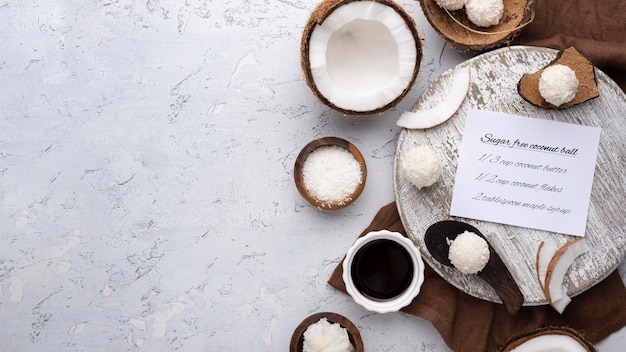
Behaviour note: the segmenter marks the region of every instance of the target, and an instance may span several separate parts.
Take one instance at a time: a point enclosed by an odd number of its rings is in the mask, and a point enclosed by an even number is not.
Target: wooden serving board
[[[492,51],[473,58],[457,66],[470,68],[471,80],[469,93],[458,112],[447,122],[427,130],[403,130],[399,136],[394,165],[394,190],[399,213],[408,235],[418,246],[425,261],[446,280],[459,289],[475,297],[494,302],[501,302],[493,288],[475,275],[463,275],[455,269],[442,265],[430,255],[423,242],[426,229],[435,222],[448,219],[464,221],[480,229],[508,267],[524,296],[524,305],[539,305],[548,303],[539,285],[535,263],[538,245],[543,240],[559,246],[575,237],[557,233],[449,216],[459,152],[466,116],[469,109],[489,110],[602,128],[585,236],[591,248],[589,252],[577,258],[568,272],[564,284],[568,295],[574,296],[583,292],[601,281],[617,268],[626,255],[626,95],[607,75],[596,69],[599,97],[564,110],[542,109],[527,103],[517,92],[517,84],[523,74],[535,72],[554,60],[558,52],[552,49],[522,46],[516,46]],[[400,166],[405,153],[416,145],[428,145],[437,152],[443,164],[442,177],[435,185],[419,190],[403,177]],[[444,99],[451,84],[453,68],[440,76],[417,101],[414,110],[435,107]]]

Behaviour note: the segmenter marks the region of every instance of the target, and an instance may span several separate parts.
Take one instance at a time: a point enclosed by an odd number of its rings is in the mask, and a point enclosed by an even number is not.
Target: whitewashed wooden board
[[[476,276],[465,275],[434,260],[423,243],[424,233],[431,224],[448,218],[464,221],[480,229],[505,262],[524,295],[526,305],[548,304],[537,280],[535,262],[537,247],[542,240],[560,245],[575,237],[556,233],[449,216],[454,180],[462,135],[468,109],[483,109],[602,128],[585,236],[592,250],[576,259],[569,271],[564,282],[568,295],[574,296],[583,292],[601,281],[615,269],[626,256],[626,96],[608,76],[596,69],[600,97],[564,110],[541,109],[532,105],[518,95],[516,85],[523,74],[537,71],[555,59],[557,51],[544,48],[517,46],[492,51],[473,58],[456,67],[470,67],[471,73],[470,91],[458,112],[444,124],[425,130],[403,130],[399,136],[394,165],[394,189],[399,213],[409,236],[419,247],[424,259],[444,278],[456,287],[473,296],[493,302],[501,302],[492,287]],[[442,177],[434,186],[418,190],[405,179],[400,170],[401,159],[412,146],[428,144],[439,154],[444,166]],[[450,85],[453,68],[440,76],[417,101],[414,109],[426,109],[437,105],[443,100]]]

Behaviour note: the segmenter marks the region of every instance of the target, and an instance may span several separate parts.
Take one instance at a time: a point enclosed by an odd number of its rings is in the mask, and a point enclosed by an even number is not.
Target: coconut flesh
[[[419,39],[413,20],[397,5],[390,1],[348,1],[326,0],[314,11],[304,31],[302,51],[302,64],[307,82],[315,94],[323,103],[344,113],[352,115],[379,113],[391,107],[404,97],[414,82],[418,70],[421,56]]]
[[[433,127],[446,121],[455,114],[463,102],[469,90],[470,78],[470,69],[467,67],[461,67],[454,70],[452,78],[452,84],[444,100],[438,105],[430,109],[404,112],[397,122],[398,126],[410,129],[424,129]]]
[[[592,352],[597,350],[590,341],[589,341],[576,330],[564,326],[562,327],[543,327],[520,335],[515,337],[506,343],[501,350],[503,352]]]
[[[571,301],[571,298],[567,295],[563,284],[567,271],[572,265],[575,259],[589,250],[589,246],[584,238],[579,238],[568,242],[559,248],[551,244],[543,242],[539,245],[538,250],[536,264],[538,277],[540,285],[549,303],[558,313],[562,313]]]

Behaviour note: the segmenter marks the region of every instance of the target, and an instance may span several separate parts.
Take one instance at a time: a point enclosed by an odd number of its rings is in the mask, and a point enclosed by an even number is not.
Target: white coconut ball
[[[579,82],[574,71],[568,66],[560,64],[556,64],[545,68],[540,77],[538,87],[540,95],[549,103],[557,107],[573,100],[577,92]]]
[[[487,27],[498,24],[503,15],[504,9],[503,0],[466,0],[465,9],[468,19],[477,26],[483,27]]]
[[[454,267],[465,274],[476,274],[484,268],[489,260],[490,256],[489,247],[486,240],[472,232],[465,231],[453,240],[449,248],[449,258]]]
[[[449,10],[449,11],[453,11],[461,9],[465,5],[466,1],[467,0],[435,0],[436,3],[442,8]]]
[[[406,179],[419,189],[430,186],[438,180],[441,174],[441,163],[439,158],[431,148],[427,146],[419,146],[411,149],[406,153],[405,157],[402,161],[402,169]]]

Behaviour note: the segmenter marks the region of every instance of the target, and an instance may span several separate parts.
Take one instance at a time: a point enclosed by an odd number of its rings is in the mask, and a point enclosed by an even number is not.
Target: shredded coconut
[[[362,181],[362,172],[360,164],[352,154],[344,148],[337,146],[323,146],[317,148],[308,155],[303,165],[302,170],[304,186],[312,196],[321,201],[335,202],[347,200],[357,187]]]
[[[465,5],[466,1],[467,0],[435,0],[436,3],[441,7],[450,11],[453,11],[461,9]]]
[[[556,64],[545,68],[540,77],[538,88],[541,96],[549,103],[557,107],[573,100],[577,92],[579,82],[574,71],[568,66],[560,64]]]
[[[482,270],[489,260],[490,255],[488,243],[481,237],[472,232],[465,231],[454,239],[450,245],[449,252],[449,258],[453,265],[460,271],[465,274],[475,274]]]
[[[306,329],[304,333],[303,352],[353,352],[354,348],[350,343],[347,330],[337,323],[330,323],[326,318],[322,318],[317,322],[312,324]]]
[[[436,182],[439,178],[441,173],[441,164],[439,158],[432,149],[427,146],[418,146],[408,151],[405,156],[402,162],[402,167],[405,177],[414,185],[419,189],[430,186]]]
[[[503,0],[467,0],[465,4],[465,10],[469,20],[476,25],[482,27],[487,27],[498,24],[504,12],[504,5]]]

